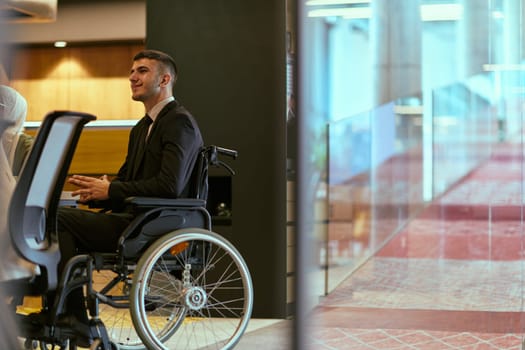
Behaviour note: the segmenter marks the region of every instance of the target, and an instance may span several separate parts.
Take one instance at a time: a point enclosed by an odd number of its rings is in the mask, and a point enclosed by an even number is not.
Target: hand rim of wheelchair
[[[177,230],[160,237],[145,251],[138,263],[133,278],[130,296],[130,312],[135,330],[148,349],[168,349],[163,345],[172,335],[176,336],[183,324],[185,318],[192,314],[199,314],[204,320],[189,322],[208,322],[202,310],[210,297],[215,297],[207,292],[205,286],[193,286],[187,289],[182,299],[188,304],[183,306],[184,310],[177,313],[177,319],[159,332],[154,331],[151,325],[145,303],[149,285],[147,281],[154,271],[154,266],[174,245],[192,240],[205,242],[214,245],[215,252],[220,252],[224,254],[220,259],[231,259],[231,263],[235,264],[236,271],[228,271],[228,273],[237,274],[242,284],[243,309],[238,313],[239,321],[232,326],[233,333],[226,339],[217,339],[225,344],[219,349],[230,349],[235,346],[246,329],[253,307],[253,288],[251,278],[246,263],[235,247],[227,240],[214,232],[198,228],[187,228]],[[212,295],[218,289],[219,283],[211,290]],[[218,281],[227,284],[232,276],[226,276],[228,281]],[[193,303],[195,295],[199,297],[198,303]],[[237,311],[226,310],[236,316]],[[225,301],[213,300],[219,304]]]

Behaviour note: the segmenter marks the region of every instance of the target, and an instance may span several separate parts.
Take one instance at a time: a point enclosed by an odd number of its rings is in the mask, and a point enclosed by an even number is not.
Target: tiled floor
[[[522,175],[524,171],[519,154],[512,153],[507,156],[500,154],[467,177],[395,236],[374,256],[366,262],[322,301],[312,314],[311,330],[308,334],[309,349],[392,349],[521,349],[525,327],[525,264],[522,253],[525,248],[521,206],[523,195]]]
[[[318,349],[520,349],[525,326],[525,317],[522,311],[523,290],[520,276],[523,268],[521,262],[501,262],[456,260],[383,258],[379,257],[370,260],[350,278],[326,298],[314,312],[312,336]]]
[[[349,349],[355,350],[376,349],[400,350],[411,349],[439,350],[444,349],[484,349],[521,349],[520,342],[520,337],[515,335],[480,333],[454,332],[430,331],[405,329],[407,330],[387,329],[359,329],[337,328],[330,328],[325,330],[321,329],[314,334],[319,340],[324,338],[328,340],[320,340],[314,343],[316,349],[344,350]]]

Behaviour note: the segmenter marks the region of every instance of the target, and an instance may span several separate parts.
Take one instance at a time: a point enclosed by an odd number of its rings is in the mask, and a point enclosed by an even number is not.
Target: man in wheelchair
[[[111,211],[104,213],[66,208],[59,210],[58,217],[57,231],[61,255],[60,271],[64,268],[64,264],[78,252],[116,252],[118,239],[124,229],[129,225],[135,214],[124,205],[124,199],[131,196],[176,198],[189,196],[190,179],[199,151],[203,146],[203,141],[196,121],[186,109],[175,100],[172,93],[177,77],[177,68],[174,60],[168,55],[159,51],[147,50],[135,55],[129,77],[133,100],[143,102],[147,114],[131,129],[127,156],[115,179],[111,181],[105,176],[98,178],[74,175],[68,181],[80,188],[72,193],[80,197],[80,202],[86,203],[92,201],[104,202],[104,207]],[[66,311],[76,317],[78,321],[87,323],[81,288],[71,294],[66,304]]]
[[[189,196],[190,180],[199,151],[204,146],[199,128],[194,118],[173,96],[172,91],[177,78],[177,68],[174,60],[162,51],[146,50],[135,55],[129,77],[133,99],[144,104],[146,114],[131,130],[126,158],[116,177],[111,182],[106,175],[98,178],[76,175],[69,178],[68,182],[79,187],[73,193],[81,203],[96,203],[104,207],[104,212],[71,208],[59,208],[57,218],[57,234],[61,256],[58,271],[59,277],[68,260],[79,253],[94,252],[116,252],[119,237],[135,216],[134,212],[124,204],[124,199],[131,196],[176,198]],[[89,336],[88,319],[82,285],[70,292],[65,302],[65,313],[59,316],[58,323],[70,325],[80,334],[85,334],[85,342],[81,336],[77,344],[85,346]],[[47,302],[52,305],[55,296],[51,292]]]

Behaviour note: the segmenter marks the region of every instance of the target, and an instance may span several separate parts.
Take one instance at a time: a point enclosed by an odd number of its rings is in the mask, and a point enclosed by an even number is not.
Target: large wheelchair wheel
[[[130,294],[130,308],[132,320],[136,331],[148,349],[231,349],[236,345],[248,325],[253,305],[253,290],[251,278],[246,263],[234,246],[218,234],[202,229],[181,229],[162,236],[147,249],[137,264]]]

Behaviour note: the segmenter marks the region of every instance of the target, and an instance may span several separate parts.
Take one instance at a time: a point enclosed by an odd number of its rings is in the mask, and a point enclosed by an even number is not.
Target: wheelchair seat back
[[[60,196],[75,149],[83,126],[88,122],[97,119],[92,115],[78,112],[56,111],[48,114],[45,118],[39,130],[30,153],[16,185],[10,204],[8,216],[10,237],[14,248],[19,255],[26,260],[39,266],[42,274],[40,281],[42,290],[52,290],[56,288],[58,278],[56,269],[60,258],[57,242],[51,238],[51,233],[55,231],[55,218]]]
[[[208,167],[209,161],[207,148],[202,148],[199,152],[189,182],[190,198],[178,198],[174,199],[146,197],[128,197],[127,202],[133,206],[139,214],[131,223],[120,237],[119,250],[125,258],[134,258],[139,256],[154,240],[163,235],[178,229],[193,227],[211,229],[211,217],[205,208],[208,191]]]
[[[189,198],[201,199],[205,201],[207,200],[208,190],[208,167],[209,163],[208,154],[208,149],[204,146],[199,152],[190,180],[190,193]]]

